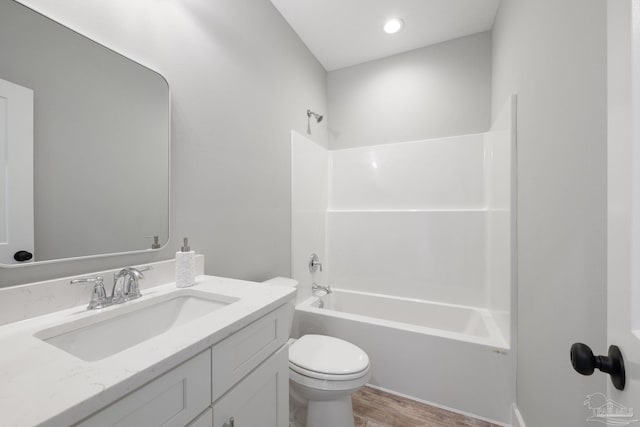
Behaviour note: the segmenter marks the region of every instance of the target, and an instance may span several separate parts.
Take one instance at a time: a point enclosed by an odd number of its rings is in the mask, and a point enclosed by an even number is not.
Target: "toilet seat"
[[[332,381],[347,381],[362,378],[369,372],[369,359],[366,353],[358,347],[346,341],[333,337],[318,335],[305,335],[291,345],[289,351],[289,365],[291,370],[309,378]]]
[[[303,376],[315,379],[330,381],[346,381],[355,380],[364,377],[368,373],[369,369],[368,365],[361,371],[349,374],[331,374],[309,370],[299,366],[289,361],[289,369]]]
[[[348,392],[350,393],[362,387],[370,380],[371,374],[370,370],[366,369],[359,378],[348,380],[342,380],[338,381],[334,380],[328,380],[310,377],[299,373],[292,369],[289,369],[289,377],[293,384],[294,383],[311,389],[329,392]]]

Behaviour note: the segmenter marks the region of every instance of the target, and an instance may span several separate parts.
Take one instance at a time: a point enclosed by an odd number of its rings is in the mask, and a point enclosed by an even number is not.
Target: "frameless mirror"
[[[12,0],[0,0],[0,266],[14,266],[43,261],[158,249],[167,242],[169,230],[169,188],[170,98],[168,84],[161,75],[107,48]]]

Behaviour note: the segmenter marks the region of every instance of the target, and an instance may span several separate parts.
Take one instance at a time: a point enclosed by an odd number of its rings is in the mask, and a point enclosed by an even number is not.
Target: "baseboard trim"
[[[421,403],[445,410],[451,412],[456,413],[468,417],[473,418],[493,424],[499,426],[506,427],[510,427],[510,425],[505,423],[494,420],[474,414],[463,411],[432,402],[421,399],[378,386],[370,384],[366,384],[366,386],[375,389],[404,398],[417,402]],[[526,427],[523,423],[521,427]],[[514,423],[513,427],[517,426]]]
[[[526,427],[524,420],[516,404],[512,404],[512,427]]]

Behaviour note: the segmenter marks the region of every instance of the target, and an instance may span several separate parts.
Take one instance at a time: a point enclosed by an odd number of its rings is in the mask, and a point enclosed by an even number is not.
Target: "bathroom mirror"
[[[158,249],[168,241],[169,229],[170,93],[166,80],[159,74],[12,0],[0,0],[0,265],[7,267],[55,260]]]

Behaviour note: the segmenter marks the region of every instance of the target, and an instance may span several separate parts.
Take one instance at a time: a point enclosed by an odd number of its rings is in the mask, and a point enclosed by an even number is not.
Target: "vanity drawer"
[[[216,345],[212,349],[212,401],[214,402],[232,387],[236,383],[264,361],[288,340],[293,313],[293,304],[286,304],[258,320]]]
[[[178,427],[183,427],[206,409],[211,404],[211,353],[209,349],[154,380],[80,423],[78,425],[84,427],[116,426],[121,427],[153,427],[157,426]]]

